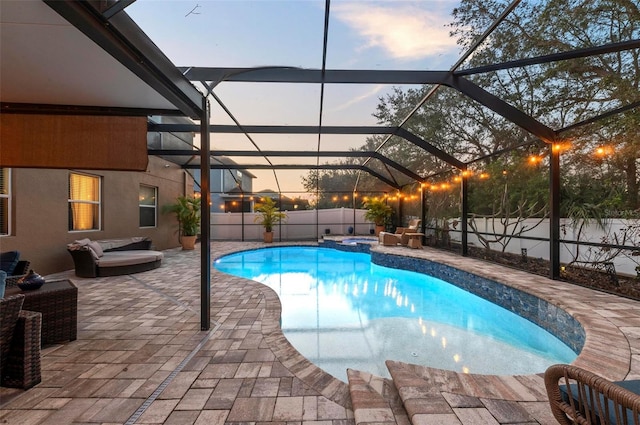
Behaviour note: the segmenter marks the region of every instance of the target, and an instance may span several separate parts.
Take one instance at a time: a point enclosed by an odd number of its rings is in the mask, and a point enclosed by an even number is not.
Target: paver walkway
[[[166,251],[162,267],[148,272],[125,276],[89,279],[77,278],[70,272],[47,276],[49,280],[69,277],[79,287],[78,340],[45,349],[42,357],[43,382],[28,391],[0,388],[0,423],[17,424],[225,424],[280,424],[349,425],[355,422],[348,386],[317,368],[290,346],[279,329],[280,304],[274,292],[260,284],[212,271],[211,330],[200,331],[200,307],[199,251],[189,252],[177,249]],[[412,418],[414,424],[553,423],[543,393],[527,400],[510,399],[490,390],[500,380],[488,379],[478,395],[470,385],[452,385],[451,375],[397,364],[400,371],[411,371],[431,388],[423,395],[443,397],[430,405],[431,413],[416,410]],[[624,347],[613,344],[601,348],[611,355],[601,362],[596,349],[581,360],[613,378],[640,378],[637,362],[640,334],[640,313],[636,302],[547,280],[542,289],[573,313],[577,307],[596,334],[602,328],[605,334],[613,327],[624,340]],[[514,276],[512,270],[439,252],[393,248],[393,253],[423,255],[504,279]],[[212,243],[212,256],[264,246],[260,243],[225,243]],[[361,423],[385,422],[389,411],[363,409],[357,415]],[[362,373],[357,383],[361,388],[388,389],[389,381]],[[529,390],[520,393],[539,392],[539,379],[529,377]],[[408,419],[392,405],[397,414],[394,420],[403,425]],[[521,285],[540,285],[541,277],[532,277],[530,282],[515,282]],[[413,378],[414,389],[405,393],[418,394],[421,383]],[[506,377],[508,381],[524,386],[524,381]],[[416,397],[415,406],[429,405]],[[611,356],[618,360],[608,364]]]

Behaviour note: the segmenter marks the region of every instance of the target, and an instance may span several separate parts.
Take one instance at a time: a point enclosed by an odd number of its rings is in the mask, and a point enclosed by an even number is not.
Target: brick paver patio
[[[288,424],[346,425],[356,423],[391,423],[438,424],[555,423],[548,409],[540,375],[517,377],[489,377],[459,374],[388,362],[398,390],[388,380],[351,370],[352,388],[320,370],[289,345],[279,328],[280,305],[275,292],[259,284],[212,270],[211,330],[200,331],[200,307],[199,250],[192,252],[168,249],[162,268],[133,275],[90,279],[76,278],[71,271],[46,277],[50,280],[69,277],[79,288],[77,341],[44,348],[42,360],[43,382],[28,391],[0,388],[0,423],[15,424],[252,424]],[[587,330],[587,343],[576,363],[614,379],[640,378],[637,356],[640,346],[640,311],[636,302],[493,265],[430,250],[375,247],[388,253],[424,256],[509,283],[549,299],[579,318]],[[214,243],[211,256],[264,246],[260,243]]]

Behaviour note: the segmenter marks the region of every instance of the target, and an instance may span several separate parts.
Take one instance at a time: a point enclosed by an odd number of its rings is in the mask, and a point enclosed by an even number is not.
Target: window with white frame
[[[11,220],[10,216],[11,212],[11,169],[0,167],[0,236],[10,235],[11,231]]]
[[[69,231],[77,231],[100,230],[101,222],[100,211],[101,213],[101,177],[73,172],[69,174]]]
[[[156,227],[157,207],[157,188],[152,186],[140,185],[139,198],[139,205],[140,227]]]

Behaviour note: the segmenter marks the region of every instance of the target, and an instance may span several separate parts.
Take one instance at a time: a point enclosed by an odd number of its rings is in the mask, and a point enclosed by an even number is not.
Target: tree
[[[637,101],[640,90],[640,48],[626,51],[476,75],[473,81],[553,128],[561,128],[618,107]],[[491,35],[490,40],[475,52],[468,65],[475,66],[518,59],[526,52],[526,56],[542,55],[640,38],[640,9],[637,2],[625,0],[550,0],[545,2],[523,1]],[[612,173],[622,178],[612,179],[624,189],[615,191],[624,194],[621,203],[628,209],[638,209],[638,171],[637,162],[640,157],[639,131],[640,110],[636,109],[617,115],[606,121],[599,121],[566,134],[572,139],[572,149],[564,154],[565,163],[569,164],[594,151],[597,146],[606,145],[615,146],[615,153],[609,160]],[[463,0],[453,14],[452,35],[456,36],[463,47],[469,47],[484,29],[500,14],[504,6],[501,2],[490,0]]]
[[[493,243],[499,245],[503,253],[512,239],[521,235],[537,227],[544,222],[548,215],[548,169],[538,164],[529,164],[524,156],[516,150],[507,155],[503,155],[486,166],[482,174],[473,178],[469,184],[469,227],[476,235],[479,241],[486,249],[490,249]],[[488,235],[479,230],[479,219],[486,219],[491,228],[485,231],[492,234]]]

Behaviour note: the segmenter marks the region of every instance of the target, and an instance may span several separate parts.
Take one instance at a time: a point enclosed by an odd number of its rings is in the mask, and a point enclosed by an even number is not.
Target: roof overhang
[[[0,73],[2,80],[0,87],[0,99],[3,113],[12,112],[62,113],[106,115],[135,115],[170,114],[183,115],[198,119],[202,117],[202,94],[192,85],[134,22],[126,14],[120,13],[108,19],[95,8],[98,2],[52,1],[1,1],[0,6]]]

